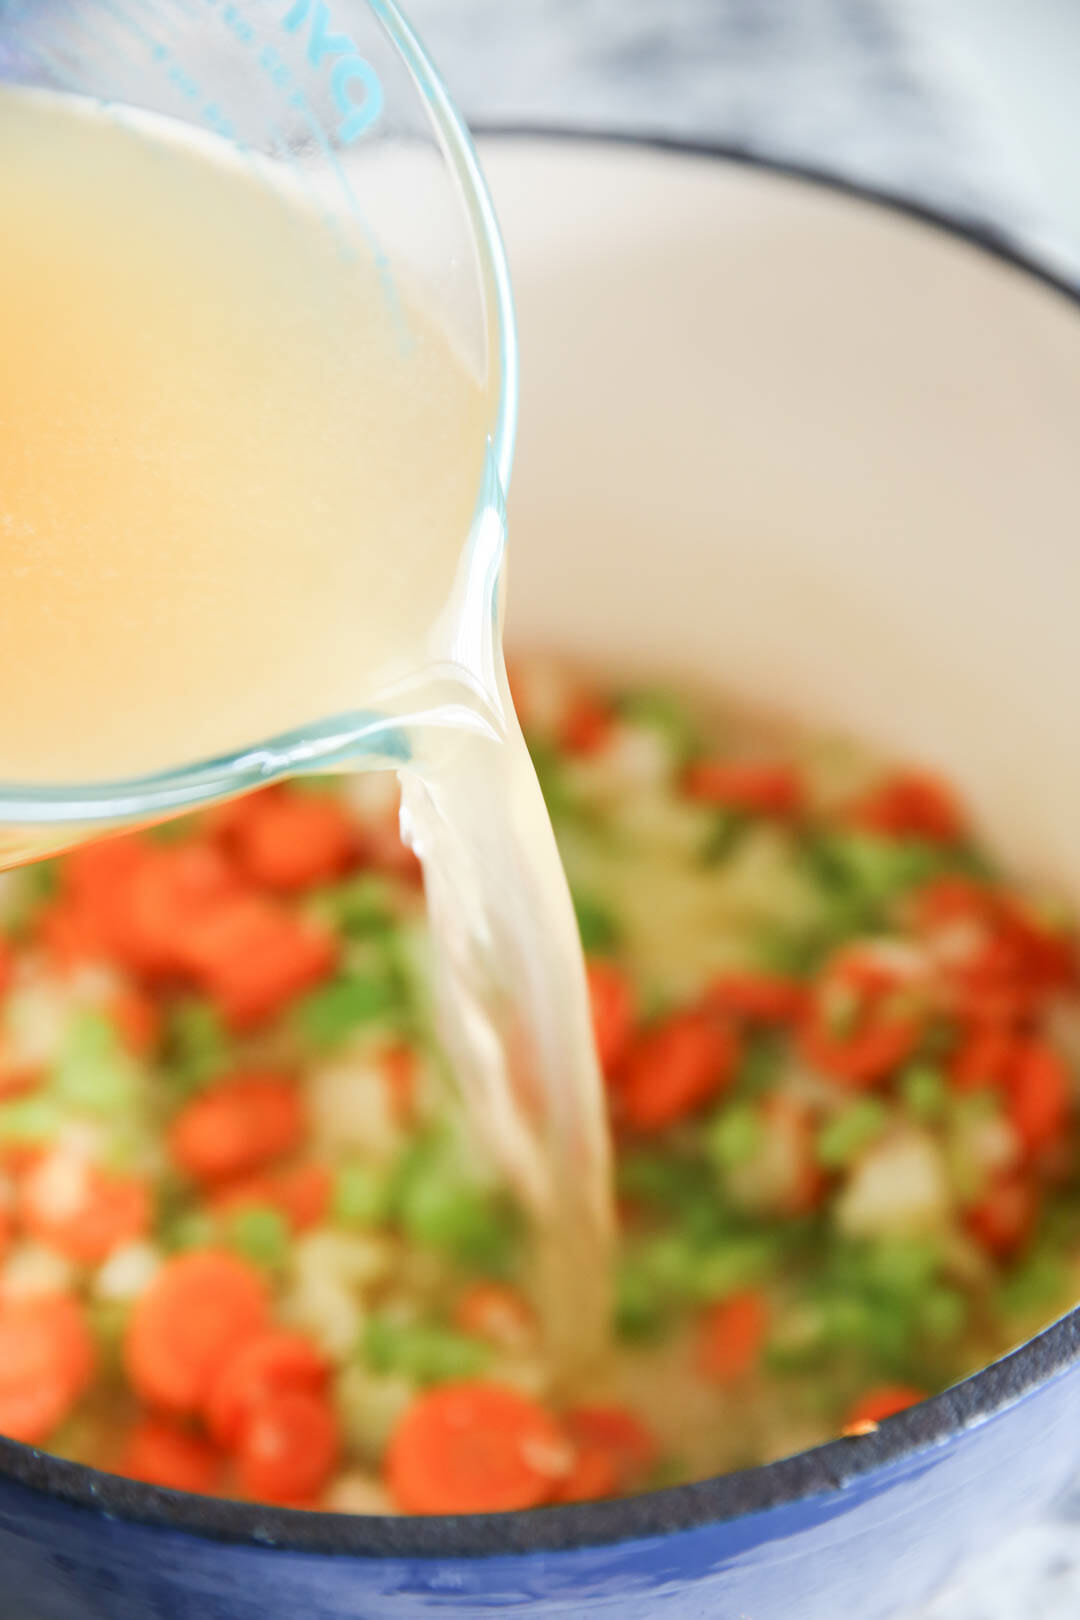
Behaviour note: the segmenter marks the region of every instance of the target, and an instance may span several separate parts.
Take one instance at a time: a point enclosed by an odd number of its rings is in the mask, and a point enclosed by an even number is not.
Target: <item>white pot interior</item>
[[[595,143],[494,140],[482,152],[511,255],[521,325],[523,388],[519,457],[512,488],[509,637],[619,669],[684,677],[869,737],[904,757],[942,766],[965,788],[991,839],[1027,866],[1080,885],[1080,633],[1080,306],[975,246],[891,211],[816,186],[721,161]]]

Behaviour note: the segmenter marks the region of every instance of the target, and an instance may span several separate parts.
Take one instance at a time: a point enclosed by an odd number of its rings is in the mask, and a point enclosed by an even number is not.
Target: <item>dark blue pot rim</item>
[[[1080,1360],[1080,1310],[1079,1306],[1017,1350],[937,1396],[892,1419],[871,1435],[833,1441],[769,1464],[633,1498],[505,1514],[404,1518],[302,1512],[190,1495],[121,1479],[0,1437],[0,1475],[94,1513],[185,1532],[223,1542],[356,1558],[449,1558],[551,1552],[644,1539],[731,1520],[810,1497],[825,1495],[945,1442],[1032,1394]],[[1032,260],[1007,234],[976,219],[953,219],[919,203],[806,166],[765,157],[746,148],[621,132],[499,125],[477,127],[479,137],[584,141],[740,164],[810,183],[907,217],[988,253],[1069,300],[1080,311],[1080,290]]]

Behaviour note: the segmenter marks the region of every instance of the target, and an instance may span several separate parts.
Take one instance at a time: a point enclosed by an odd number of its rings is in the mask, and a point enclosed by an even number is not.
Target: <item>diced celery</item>
[[[0,1104],[0,1141],[30,1144],[45,1144],[55,1139],[65,1124],[68,1114],[62,1103],[50,1094],[41,1092],[14,1098]]]
[[[734,809],[718,808],[711,813],[711,823],[700,849],[700,860],[702,865],[709,867],[719,866],[734,854],[750,824],[750,817]]]
[[[714,1164],[723,1171],[731,1170],[754,1159],[762,1147],[765,1139],[765,1130],[759,1110],[753,1104],[736,1102],[719,1111],[707,1125],[705,1139],[706,1150]]]
[[[491,1348],[481,1341],[443,1326],[426,1323],[400,1323],[385,1313],[375,1313],[368,1319],[363,1340],[363,1354],[370,1368],[378,1374],[401,1374],[421,1384],[428,1384],[475,1377],[485,1370],[491,1359]]]
[[[618,946],[621,936],[621,930],[616,918],[609,908],[595,898],[576,892],[573,897],[576,917],[584,951],[588,954],[610,952]]]
[[[657,1285],[675,1298],[688,1303],[707,1302],[758,1282],[774,1270],[779,1256],[778,1244],[767,1234],[729,1235],[709,1245],[694,1243],[680,1233],[669,1233],[652,1240],[641,1249],[641,1261]]]
[[[176,1252],[213,1246],[220,1236],[218,1223],[207,1211],[187,1210],[166,1221],[162,1229],[162,1241],[165,1247]]]
[[[998,1312],[1005,1318],[1025,1318],[1038,1312],[1049,1312],[1068,1303],[1071,1298],[1068,1266],[1061,1256],[1046,1247],[1039,1247],[1027,1258],[1015,1266],[999,1285],[995,1301]]]
[[[702,741],[700,731],[684,703],[671,693],[661,688],[641,688],[626,694],[618,700],[618,710],[626,720],[633,724],[646,727],[659,733],[669,745],[675,763],[684,765],[702,751]]]
[[[845,1107],[824,1124],[817,1136],[816,1147],[818,1161],[826,1169],[841,1169],[853,1163],[860,1155],[881,1133],[889,1121],[889,1113],[885,1105],[875,1098],[861,1098]]]
[[[226,1219],[225,1228],[227,1242],[237,1253],[257,1265],[276,1269],[284,1263],[288,1256],[291,1234],[289,1223],[281,1211],[268,1205],[253,1205],[237,1210]]]
[[[184,999],[173,1005],[168,1014],[162,1071],[171,1088],[183,1097],[196,1093],[229,1068],[232,1056],[229,1039],[218,1012],[210,1003],[194,999]]]
[[[518,1234],[515,1213],[496,1193],[465,1179],[447,1151],[435,1140],[430,1139],[412,1145],[398,1168],[392,1193],[394,1212],[408,1238],[445,1253],[462,1266],[491,1275],[503,1275],[509,1267]]]
[[[936,1123],[944,1116],[948,1094],[948,1088],[944,1077],[939,1069],[927,1062],[913,1064],[903,1072],[900,1078],[900,1095],[907,1109],[921,1122],[929,1124]]]
[[[745,1041],[735,1079],[734,1091],[741,1098],[756,1097],[772,1090],[778,1078],[786,1056],[786,1047],[783,1039],[767,1033],[753,1034]]]
[[[391,1205],[390,1190],[386,1176],[367,1164],[354,1162],[339,1167],[334,1179],[332,1209],[334,1219],[341,1224],[351,1226],[368,1226],[380,1224],[388,1218]]]
[[[919,1303],[917,1313],[920,1328],[928,1339],[939,1345],[953,1342],[962,1334],[968,1318],[968,1302],[962,1291],[939,1283],[929,1289]]]
[[[320,1052],[330,1050],[341,1044],[358,1029],[375,1022],[399,1015],[402,1010],[399,988],[385,972],[373,971],[363,975],[351,973],[337,978],[306,996],[296,1005],[293,1016],[299,1038],[308,1046]]]
[[[67,1027],[53,1071],[53,1087],[58,1098],[72,1108],[105,1115],[125,1113],[133,1109],[138,1089],[138,1067],[121,1045],[113,1024],[102,1012],[86,1008],[75,1015]]]
[[[620,1192],[630,1199],[676,1214],[685,1215],[691,1207],[701,1202],[716,1202],[712,1179],[701,1162],[674,1154],[639,1149],[627,1151],[616,1160],[617,1181]]]
[[[634,1342],[654,1339],[662,1333],[667,1321],[667,1304],[665,1292],[639,1256],[623,1256],[616,1273],[615,1286],[615,1325],[617,1334],[625,1340]]]
[[[393,894],[387,880],[370,874],[364,875],[322,891],[314,902],[313,909],[318,918],[336,932],[351,938],[366,938],[383,935],[396,926],[395,905]]]

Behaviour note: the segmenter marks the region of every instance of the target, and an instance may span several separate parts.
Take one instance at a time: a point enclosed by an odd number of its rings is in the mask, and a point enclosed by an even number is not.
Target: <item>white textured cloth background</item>
[[[1080,258],[1039,192],[1024,154],[997,117],[992,85],[980,79],[977,60],[936,27],[943,0],[407,0],[409,11],[470,122],[479,125],[535,125],[656,134],[732,145],[833,172],[991,229],[1080,284]],[[1056,1521],[1025,1530],[993,1546],[916,1620],[1080,1620],[1080,1502],[1073,1523],[1066,1503]]]
[[[1024,154],[996,115],[992,83],[981,79],[951,8],[939,0],[409,0],[408,9],[470,122],[481,125],[545,125],[658,134],[748,147],[760,153],[829,170],[997,230],[1060,271],[1080,278],[1080,258],[1040,197]],[[1028,0],[1004,0],[1020,8]]]

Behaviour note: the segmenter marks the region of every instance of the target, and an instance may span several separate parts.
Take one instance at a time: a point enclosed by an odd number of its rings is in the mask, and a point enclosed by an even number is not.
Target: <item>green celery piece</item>
[[[667,1152],[657,1152],[642,1148],[629,1150],[619,1156],[616,1163],[616,1174],[619,1191],[627,1198],[685,1218],[698,1205],[714,1207],[716,1198],[712,1177],[700,1161]]]
[[[485,1371],[491,1360],[491,1348],[479,1340],[443,1326],[423,1323],[400,1323],[385,1313],[375,1313],[367,1320],[362,1347],[365,1360],[374,1372],[381,1374],[400,1374],[420,1384],[430,1384],[477,1377]]]
[[[219,1225],[212,1215],[204,1211],[189,1209],[178,1214],[165,1225],[162,1235],[162,1242],[168,1250],[178,1252],[215,1246],[220,1237]]]
[[[620,697],[617,704],[618,711],[628,723],[657,731],[670,746],[673,761],[678,765],[685,765],[702,752],[703,742],[699,728],[680,699],[663,688],[640,688],[627,693]]]
[[[969,1313],[968,1300],[961,1290],[939,1283],[928,1290],[918,1305],[917,1311],[919,1326],[923,1334],[936,1345],[951,1343],[957,1340],[964,1331]]]
[[[713,1163],[722,1171],[732,1170],[754,1159],[764,1144],[765,1129],[759,1110],[750,1103],[735,1102],[722,1109],[710,1120],[705,1129],[706,1150]]]
[[[369,873],[321,891],[314,902],[313,910],[318,919],[334,931],[350,938],[370,938],[384,935],[397,927],[394,896],[387,880]]]
[[[735,1079],[734,1092],[741,1099],[758,1097],[773,1089],[787,1056],[788,1048],[784,1038],[765,1033],[757,1033],[745,1040]]]
[[[711,811],[709,828],[699,848],[699,860],[703,866],[711,868],[721,865],[736,853],[744,835],[752,824],[752,819],[745,813],[729,808],[717,807]]]
[[[1048,1246],[1041,1245],[1013,1267],[996,1288],[995,1305],[999,1315],[1007,1321],[1013,1318],[1025,1319],[1039,1312],[1051,1313],[1071,1302],[1069,1268],[1063,1257]]]
[[[342,1225],[364,1227],[382,1224],[389,1216],[392,1205],[388,1177],[366,1164],[355,1162],[341,1166],[337,1171],[334,1180],[332,1199],[333,1218]]]
[[[600,954],[609,953],[618,947],[621,937],[621,930],[617,920],[609,907],[592,897],[576,891],[572,897],[583,949],[586,954]]]
[[[293,1010],[294,1025],[301,1042],[318,1052],[329,1051],[342,1044],[357,1030],[382,1020],[399,1017],[403,1010],[400,988],[384,970],[362,974],[351,973],[340,976],[301,999]]]
[[[133,1110],[138,1090],[139,1071],[137,1063],[123,1048],[112,1023],[102,1012],[86,1008],[74,1015],[65,1031],[52,1074],[52,1087],[60,1102],[76,1109],[103,1115],[122,1114]]]
[[[403,1230],[412,1240],[445,1253],[463,1267],[489,1275],[504,1276],[509,1269],[518,1238],[518,1222],[514,1211],[499,1195],[465,1178],[442,1141],[435,1135],[409,1146],[396,1172],[392,1192],[392,1209]]]
[[[900,1096],[907,1109],[921,1122],[931,1124],[938,1122],[945,1114],[948,1097],[948,1085],[940,1069],[926,1061],[910,1065],[902,1074],[899,1083]]]
[[[614,1309],[616,1334],[628,1342],[650,1341],[662,1335],[668,1323],[668,1302],[665,1290],[659,1285],[640,1255],[623,1255],[616,1272]]]
[[[170,1086],[182,1096],[192,1096],[229,1069],[232,1061],[231,1044],[219,1014],[210,1003],[186,997],[172,1006],[167,1017],[162,1070]]]
[[[860,1155],[882,1132],[889,1121],[889,1110],[876,1098],[861,1098],[847,1106],[827,1122],[818,1133],[816,1147],[818,1161],[827,1170],[841,1169],[853,1163]]]
[[[291,1240],[291,1229],[285,1216],[273,1206],[252,1204],[237,1210],[226,1219],[225,1232],[227,1243],[239,1255],[257,1265],[272,1269],[280,1268],[288,1257]]]
[[[69,1118],[68,1111],[60,1101],[47,1093],[37,1092],[0,1103],[0,1141],[31,1145],[46,1144],[55,1139]]]

